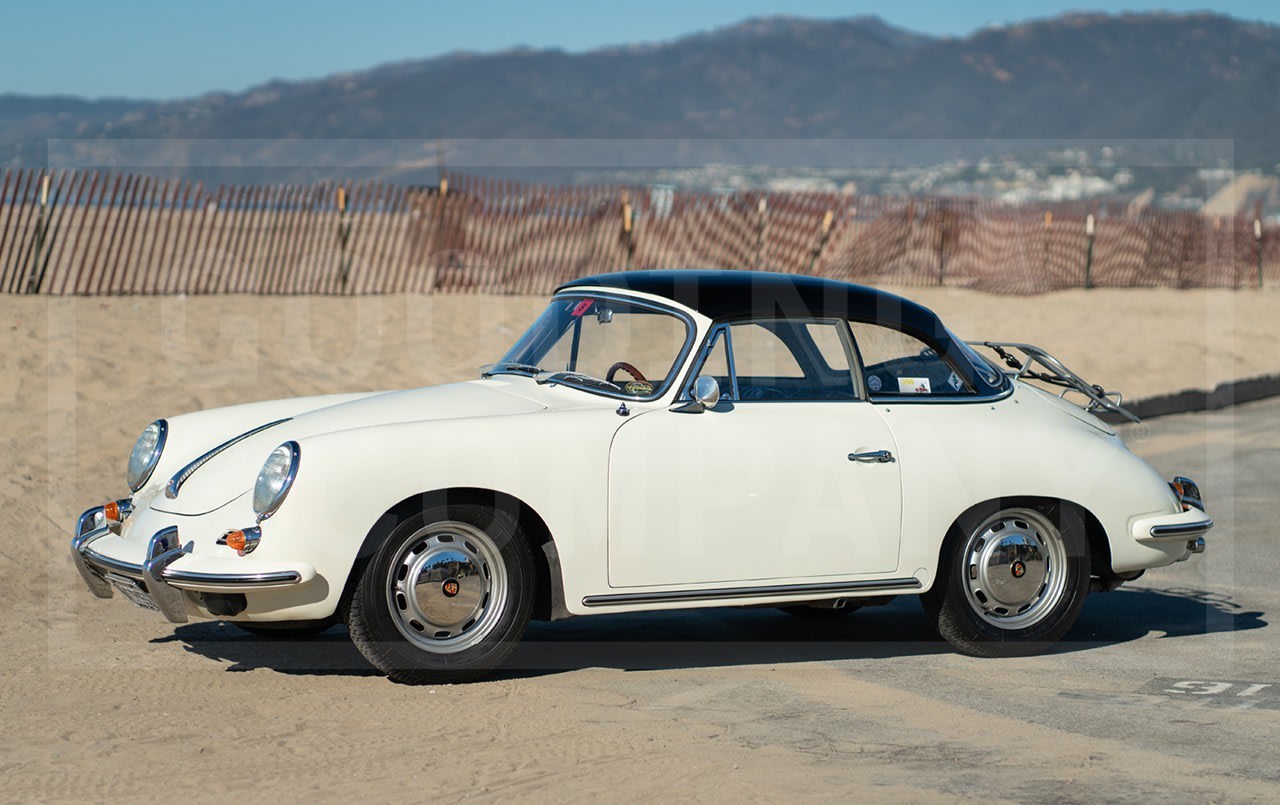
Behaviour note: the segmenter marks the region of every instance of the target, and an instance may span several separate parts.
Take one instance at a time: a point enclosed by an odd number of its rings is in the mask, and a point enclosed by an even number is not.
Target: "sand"
[[[9,526],[0,542],[0,715],[0,800],[181,795],[201,799],[217,795],[410,797],[571,793],[574,798],[657,796],[727,798],[808,795],[874,784],[879,798],[928,799],[935,795],[896,781],[897,751],[871,750],[862,765],[813,772],[779,740],[747,741],[730,715],[683,716],[690,704],[721,695],[747,704],[783,732],[805,713],[770,708],[769,690],[742,668],[709,668],[691,677],[676,669],[639,709],[612,668],[507,678],[470,686],[410,690],[372,675],[342,636],[326,638],[321,654],[286,649],[246,663],[248,639],[217,623],[173,627],[118,600],[98,602],[84,590],[67,557],[68,530],[83,507],[123,495],[125,458],[138,431],[155,417],[245,401],[328,392],[418,386],[471,377],[477,365],[496,359],[543,306],[543,299],[481,296],[326,298],[220,298],[0,298],[3,374],[0,427],[9,456],[0,491]],[[1141,397],[1280,371],[1280,293],[1273,291],[1078,291],[1010,299],[957,290],[915,290],[904,293],[934,308],[963,337],[1023,340],[1045,346],[1090,380]],[[898,693],[858,718],[902,718],[919,729],[964,729],[962,713],[934,711],[931,699]],[[797,682],[812,707],[825,707],[848,692],[817,670]],[[1148,752],[1132,758],[1134,781],[1194,779]],[[1006,723],[1011,741],[1052,740],[1042,728]],[[1066,756],[1089,756],[1090,746],[1078,738],[1052,750]],[[853,691],[870,699],[890,695],[873,684]],[[193,636],[223,649],[194,649]],[[317,661],[331,665],[331,673],[314,673]],[[439,775],[437,751],[450,772]]]

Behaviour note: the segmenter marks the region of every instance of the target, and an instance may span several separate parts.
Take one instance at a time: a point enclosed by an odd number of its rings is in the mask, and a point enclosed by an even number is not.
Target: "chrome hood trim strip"
[[[287,417],[264,424],[239,435],[220,444],[195,459],[179,470],[167,483],[165,489],[165,498],[170,499],[176,499],[182,486],[199,468],[225,450],[239,442],[263,431],[290,420],[293,417]]]

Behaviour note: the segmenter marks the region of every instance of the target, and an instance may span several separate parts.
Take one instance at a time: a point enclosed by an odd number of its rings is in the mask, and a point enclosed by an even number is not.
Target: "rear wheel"
[[[535,574],[529,544],[516,518],[509,512],[474,503],[455,503],[435,506],[400,523],[364,570],[348,609],[348,625],[354,644],[374,666],[398,682],[421,684],[469,681],[480,678],[503,663],[514,649],[528,624],[534,593]]]
[[[1072,626],[1089,591],[1090,573],[1089,547],[1083,520],[1073,508],[1056,504],[1037,506],[988,506],[957,523],[944,546],[935,584],[920,600],[939,634],[962,653],[985,657],[1030,655],[1046,650]]]

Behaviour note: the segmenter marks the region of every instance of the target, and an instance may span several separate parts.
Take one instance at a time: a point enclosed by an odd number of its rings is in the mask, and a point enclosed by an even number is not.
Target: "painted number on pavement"
[[[1164,694],[1172,696],[1208,700],[1214,703],[1245,708],[1259,706],[1280,709],[1280,688],[1276,684],[1247,681],[1205,680],[1184,680],[1157,678],[1145,685],[1143,692]]]

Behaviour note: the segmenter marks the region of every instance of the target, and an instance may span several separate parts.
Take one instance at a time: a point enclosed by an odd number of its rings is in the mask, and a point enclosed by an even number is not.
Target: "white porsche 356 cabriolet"
[[[1126,413],[1112,397],[1029,344],[986,343],[980,352],[953,335],[931,311],[893,294],[796,275],[691,270],[611,274],[568,282],[507,354],[472,381],[423,389],[262,402],[156,420],[141,433],[127,464],[131,497],[91,508],[80,517],[71,553],[88,589],[103,599],[115,592],[178,623],[194,618],[227,619],[254,633],[308,632],[345,620],[354,642],[373,665],[402,682],[442,682],[477,678],[506,660],[531,618],[712,606],[776,606],[801,615],[848,611],[901,594],[918,594],[937,632],[963,652],[985,656],[1023,654],[1048,647],[1070,627],[1087,595],[1202,551],[1211,523],[1193,481],[1160,479],[1095,413]]]

